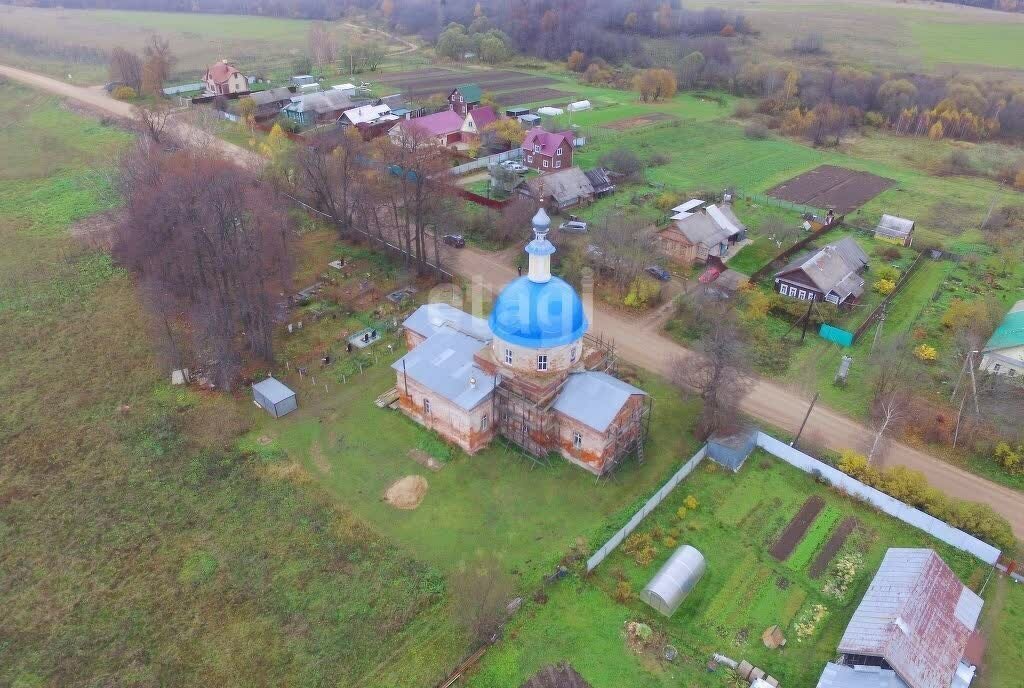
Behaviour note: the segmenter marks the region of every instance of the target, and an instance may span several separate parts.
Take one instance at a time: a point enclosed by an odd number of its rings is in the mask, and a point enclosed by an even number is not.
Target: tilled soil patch
[[[799,511],[792,519],[771,549],[770,554],[779,561],[784,561],[790,554],[803,537],[810,526],[824,508],[825,502],[820,496],[812,496],[807,499]]]
[[[847,517],[842,522],[818,554],[809,569],[809,577],[818,578],[825,572],[830,562],[841,549],[849,535],[854,531],[858,524],[857,518]]]

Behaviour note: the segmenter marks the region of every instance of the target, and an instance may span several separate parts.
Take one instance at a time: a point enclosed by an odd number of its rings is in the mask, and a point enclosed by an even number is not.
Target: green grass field
[[[152,34],[157,34],[169,40],[173,52],[179,59],[172,72],[183,81],[199,81],[206,66],[219,59],[230,59],[243,71],[286,76],[294,59],[306,52],[310,21],[252,16],[108,10],[71,10],[5,6],[0,12],[0,26],[9,31],[45,39],[58,44],[84,45],[108,51],[118,46],[139,52]],[[0,61],[63,78],[70,74],[73,82],[88,84],[103,83],[107,73],[107,63],[83,63],[37,55],[22,55],[0,47]],[[335,21],[329,27],[339,44],[365,37],[362,32]],[[380,40],[379,34],[367,33],[366,40]]]
[[[444,613],[445,579],[436,567],[415,559],[285,465],[276,454],[257,444],[235,449],[235,439],[247,429],[246,400],[169,389],[152,350],[132,280],[103,253],[81,247],[67,235],[70,223],[118,204],[110,162],[131,138],[120,130],[68,113],[55,101],[2,86],[0,108],[6,125],[0,132],[0,240],[0,330],[0,392],[6,401],[0,413],[0,522],[3,629],[0,633],[0,684],[14,686],[132,684],[367,685],[411,639],[425,638]],[[433,656],[430,677],[445,672],[452,658]],[[423,685],[414,673],[404,685]]]
[[[639,566],[620,548],[586,580],[574,578],[547,588],[547,604],[531,604],[512,625],[505,642],[489,652],[468,685],[491,688],[518,685],[544,665],[568,660],[594,688],[620,686],[628,675],[628,686],[689,686],[724,686],[723,673],[709,674],[703,669],[713,651],[745,659],[765,668],[784,685],[813,685],[825,663],[834,657],[839,638],[888,546],[929,546],[937,549],[964,581],[977,586],[984,580],[984,568],[974,558],[932,541],[928,536],[816,484],[809,476],[757,452],[737,475],[703,466],[680,485],[644,522],[638,532],[653,534],[658,553],[651,565]],[[806,565],[777,562],[766,551],[807,497],[819,494],[828,504],[817,521],[853,515],[861,524],[838,555],[860,553],[863,560],[846,594],[839,599],[823,591],[832,573],[811,580]],[[676,530],[679,544],[693,544],[706,558],[708,571],[672,617],[661,617],[635,596],[674,549],[663,545],[660,539]],[[651,624],[658,638],[678,648],[680,657],[671,664],[661,659],[659,649],[640,654],[628,649],[623,637],[623,623],[633,620]],[[817,603],[827,607],[827,615],[808,636],[800,640],[795,627]],[[789,641],[783,649],[769,651],[761,642],[761,632],[778,623]],[[634,594],[627,604],[616,603],[612,595],[620,578],[629,582]],[[675,512],[689,494],[697,499],[698,507],[680,519]],[[805,538],[817,537],[812,529]]]

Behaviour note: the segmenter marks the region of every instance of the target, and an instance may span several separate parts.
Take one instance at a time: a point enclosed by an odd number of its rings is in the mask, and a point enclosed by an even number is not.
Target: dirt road
[[[902,443],[890,443],[883,465],[901,464],[924,473],[933,486],[956,498],[984,501],[1009,520],[1018,538],[1024,537],[1024,494],[987,480]],[[614,341],[617,353],[627,361],[663,375],[668,374],[671,361],[677,357],[687,357],[695,354],[662,335],[660,328],[669,314],[666,308],[643,317],[635,317],[598,306],[590,315],[592,333]],[[775,426],[796,433],[808,407],[808,400],[783,386],[766,380],[759,380],[741,404],[742,410]],[[818,404],[810,416],[803,436],[809,443],[837,450],[849,448],[866,451],[873,437],[872,431],[855,421]],[[463,276],[480,275],[485,289],[493,292],[517,275],[508,260],[518,248],[498,254],[468,248],[452,253],[453,270]]]
[[[924,473],[933,486],[956,498],[984,501],[1009,520],[1018,538],[1024,538],[1024,494],[992,482],[951,465],[942,460],[901,443],[890,443],[883,465],[901,464]],[[673,359],[694,354],[660,334],[661,325],[669,313],[667,308],[646,316],[631,317],[599,306],[591,316],[591,332],[614,341],[619,355],[630,362],[660,374],[666,374]],[[808,402],[798,394],[776,383],[760,379],[740,405],[744,411],[775,426],[795,433],[807,409]],[[804,434],[808,442],[837,450],[848,448],[865,450],[872,437],[870,429],[819,404],[810,416]],[[79,87],[26,71],[0,65],[0,75],[55,94],[71,98],[97,109],[119,117],[133,118],[131,106],[108,97],[103,91]],[[467,248],[452,254],[454,271],[466,278],[478,278],[493,293],[517,274],[509,262],[516,249],[496,254]],[[258,166],[264,162],[257,154],[215,138],[210,144],[226,156],[243,165]],[[186,136],[208,136],[184,123],[177,123],[178,131]]]

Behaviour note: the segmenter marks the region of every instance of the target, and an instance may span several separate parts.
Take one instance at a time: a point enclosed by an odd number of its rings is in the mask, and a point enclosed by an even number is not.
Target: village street
[[[923,472],[933,486],[954,497],[985,502],[1007,519],[1018,537],[1024,537],[1024,494],[994,483],[902,443],[892,442],[889,446],[882,464],[899,464]],[[617,354],[623,359],[659,374],[667,374],[673,359],[696,355],[663,336],[659,329],[668,313],[666,308],[646,317],[633,317],[599,306],[592,315],[591,333],[614,341]],[[808,399],[779,384],[759,379],[741,405],[745,412],[774,426],[795,433],[807,411]],[[819,404],[814,408],[803,435],[809,443],[837,450],[850,448],[864,451],[874,435],[870,429]],[[133,106],[109,98],[102,90],[75,86],[47,77],[22,70],[0,65],[0,75],[55,94],[73,99],[94,109],[119,117],[133,117]],[[481,280],[485,288],[495,292],[517,274],[510,260],[517,247],[500,253],[491,253],[470,248],[452,252],[450,267],[465,278]],[[253,166],[261,164],[260,156],[217,138],[213,143],[220,153],[242,165]],[[199,137],[209,140],[209,136],[182,122],[176,122],[175,131],[186,138]]]

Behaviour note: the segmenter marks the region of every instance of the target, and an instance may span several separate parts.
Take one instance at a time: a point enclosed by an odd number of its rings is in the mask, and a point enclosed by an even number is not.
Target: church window
[[[513,361],[513,351],[509,348],[505,348],[504,360],[506,365],[512,365]]]
[[[570,362],[573,363],[576,361],[577,355],[577,349],[574,345],[570,350]]]
[[[579,431],[573,431],[573,446],[577,449],[581,449],[583,442],[583,437]]]
[[[489,425],[489,414],[483,414],[481,418],[480,425],[480,429],[483,431],[488,429]]]
[[[431,411],[431,407],[430,400],[424,397],[423,402],[423,409],[424,413],[430,413]]]
[[[537,371],[546,371],[548,368],[548,359],[547,355],[538,355],[537,362]]]

